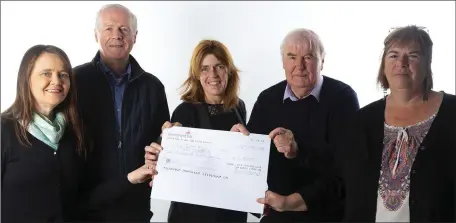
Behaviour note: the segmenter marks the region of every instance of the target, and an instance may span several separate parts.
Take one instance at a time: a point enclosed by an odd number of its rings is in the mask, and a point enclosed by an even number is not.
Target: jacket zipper
[[[120,160],[121,172],[122,176],[128,174],[126,170],[127,169],[125,159],[126,157],[122,146],[123,134],[123,129],[125,126],[125,119],[124,117],[126,116],[124,111],[125,105],[125,101],[124,99],[127,94],[127,90],[131,82],[135,80],[141,75],[146,72],[143,71],[137,76],[128,81],[125,87],[124,92],[122,99],[122,106],[121,111],[122,109],[121,120],[121,125],[119,133],[118,144],[117,142]]]
[[[119,132],[118,138],[116,143],[117,145],[120,169],[120,173],[122,177],[126,172],[126,165],[124,161],[124,155],[122,147],[122,138],[123,140],[122,130],[124,127],[124,115],[125,117],[124,108],[124,97],[122,99],[122,106],[121,110],[122,110],[120,131]],[[110,81],[106,75],[103,75],[108,83],[112,98],[112,103],[115,104],[115,93],[111,88],[111,84]],[[131,82],[135,80],[141,75],[145,73],[145,71],[142,71],[142,72],[132,79],[128,81],[126,86],[124,90],[124,96],[126,95],[127,90],[128,86]],[[100,70],[104,74],[103,70],[101,69],[100,65],[98,65]],[[116,112],[115,107],[114,105],[114,112]]]

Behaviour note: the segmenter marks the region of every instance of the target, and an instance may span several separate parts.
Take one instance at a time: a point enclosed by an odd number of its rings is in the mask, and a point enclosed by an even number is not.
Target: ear
[[[98,44],[98,34],[96,29],[94,29],[94,34],[95,40]]]
[[[138,32],[137,30],[134,34],[133,38],[133,42],[135,45],[136,41],[136,40]]]
[[[321,61],[321,69],[319,70],[323,70],[324,64],[324,57]]]

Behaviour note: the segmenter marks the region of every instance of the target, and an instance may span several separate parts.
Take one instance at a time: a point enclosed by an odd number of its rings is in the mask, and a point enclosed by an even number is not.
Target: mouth
[[[49,89],[45,90],[46,92],[56,94],[57,93],[61,93],[64,91],[61,89]]]
[[[122,48],[125,46],[121,45],[108,45],[109,47],[114,48]]]
[[[220,82],[222,81],[210,81],[212,82],[207,82],[208,85],[212,86],[216,86],[222,83]]]

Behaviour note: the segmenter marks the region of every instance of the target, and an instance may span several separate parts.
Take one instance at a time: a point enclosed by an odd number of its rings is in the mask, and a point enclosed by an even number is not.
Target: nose
[[[51,85],[60,85],[62,80],[59,78],[59,74],[56,72],[54,73],[53,74],[51,80]]]
[[[114,29],[112,38],[118,40],[124,39],[123,38],[123,36],[121,31],[117,29]]]
[[[296,63],[296,67],[301,70],[305,70],[306,67],[305,64],[304,58],[296,60],[297,61]]]
[[[402,55],[404,56],[400,56],[397,61],[397,66],[400,67],[407,67],[409,64],[409,60],[407,55]]]

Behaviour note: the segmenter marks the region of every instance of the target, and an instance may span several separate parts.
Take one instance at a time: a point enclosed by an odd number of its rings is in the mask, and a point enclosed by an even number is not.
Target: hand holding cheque
[[[297,193],[294,193],[287,196],[283,196],[274,192],[268,190],[265,194],[264,198],[258,198],[257,201],[258,203],[263,204],[275,210],[280,212],[285,211],[306,211],[307,207],[301,196]],[[272,139],[274,144],[278,151],[278,152],[283,153],[286,158],[290,159],[295,158],[297,154],[298,148],[297,142],[295,141],[293,133],[290,130],[280,127],[275,129],[269,133],[269,138]],[[237,124],[232,127],[231,131],[244,133],[242,134],[246,135],[250,135],[249,131],[241,124]]]
[[[154,177],[151,198],[173,201],[254,213],[262,213],[263,205],[256,202],[257,197],[263,197],[267,187],[267,172],[269,157],[270,138],[266,135],[251,134],[247,137],[242,134],[226,131],[213,130],[177,127],[164,130],[161,145],[164,149],[157,149],[151,152],[160,151],[156,165],[159,174]]]

